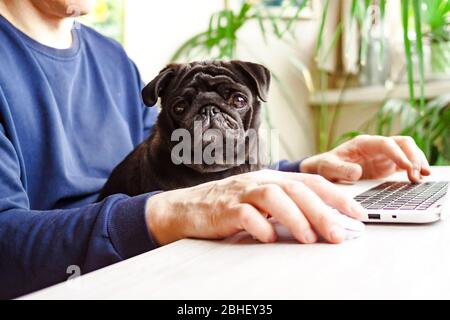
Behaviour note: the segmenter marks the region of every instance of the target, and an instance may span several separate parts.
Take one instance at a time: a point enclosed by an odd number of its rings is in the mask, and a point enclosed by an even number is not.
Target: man
[[[245,230],[264,243],[276,241],[276,233],[264,215],[270,214],[287,226],[300,243],[315,243],[320,236],[330,243],[341,243],[345,238],[344,230],[331,218],[331,206],[354,218],[361,218],[363,209],[349,197],[342,193],[327,180],[354,181],[364,178],[379,178],[387,176],[398,170],[406,170],[411,181],[418,181],[431,172],[427,161],[412,139],[404,137],[389,138],[366,136],[358,137],[329,152],[295,163],[281,162],[279,171],[255,172],[182,190],[144,195],[132,198],[122,195],[112,196],[102,202],[93,204],[102,186],[116,164],[148,135],[156,116],[151,109],[143,106],[140,96],[141,81],[135,67],[118,44],[83,26],[73,30],[73,13],[86,14],[93,4],[87,0],[0,0],[0,297],[9,299],[65,280],[74,266],[86,273],[186,237],[220,239]]]

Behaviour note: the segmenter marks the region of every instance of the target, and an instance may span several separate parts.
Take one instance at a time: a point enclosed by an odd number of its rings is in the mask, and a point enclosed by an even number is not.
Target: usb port
[[[380,214],[368,214],[369,219],[372,220],[380,220],[381,218]]]

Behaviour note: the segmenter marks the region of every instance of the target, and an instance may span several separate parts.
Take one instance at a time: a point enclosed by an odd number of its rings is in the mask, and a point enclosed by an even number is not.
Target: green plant
[[[420,113],[407,102],[402,100],[394,99],[388,100],[378,112],[374,118],[369,120],[360,128],[347,134],[340,139],[344,140],[366,132],[372,132],[376,134],[388,136],[402,134],[400,135],[416,136],[419,127],[424,146],[423,150],[430,162],[434,164],[450,164],[450,93],[434,99],[430,101],[426,104],[424,113]]]
[[[225,0],[224,9],[212,15],[210,19],[208,29],[195,35],[183,43],[173,55],[170,61],[188,61],[200,57],[206,57],[214,59],[231,59],[236,58],[236,49],[238,38],[238,33],[249,21],[257,21],[262,35],[267,43],[267,37],[269,33],[279,39],[283,38],[290,31],[297,20],[301,12],[307,4],[307,0],[300,1],[292,0],[287,2],[289,6],[296,6],[296,14],[290,18],[286,19],[283,15],[288,6],[284,6],[280,13],[276,16],[271,15],[265,7],[252,1],[244,1],[237,12],[235,12],[229,8],[228,1]],[[266,26],[266,21],[270,21],[270,30]]]
[[[425,94],[425,68],[423,40],[427,27],[436,39],[446,40],[448,35],[448,13],[450,9],[450,0],[439,1],[429,0],[401,0],[401,20],[403,32],[404,48],[409,94],[409,103],[401,102],[394,105],[391,101],[385,104],[376,117],[371,121],[375,123],[376,133],[387,135],[391,133],[391,128],[395,117],[405,113],[410,115],[409,120],[413,121],[411,125],[404,128],[401,133],[412,136],[429,159],[437,161],[435,154],[437,149],[436,145],[445,141],[444,135],[450,133],[446,130],[435,130],[435,126],[442,127],[450,127],[450,122],[446,116],[438,117],[436,112],[440,108],[435,108],[435,103],[426,103]],[[362,29],[360,53],[360,64],[364,66],[368,40],[368,31],[364,24],[369,6],[377,6],[380,12],[382,24],[384,20],[386,0],[353,0],[351,5],[350,20],[351,31],[357,23]],[[339,113],[339,106],[334,109],[334,116],[330,117],[331,109],[324,98],[320,110],[320,139],[319,143],[320,151],[324,151],[332,147],[331,135],[336,118]],[[324,52],[328,52],[331,48],[324,48],[321,38],[328,8],[327,1],[323,11],[316,56],[320,65],[320,59]],[[342,142],[360,133],[357,129],[338,137],[337,142]],[[322,90],[327,87],[326,78],[322,73],[320,80],[320,86]],[[378,61],[384,61],[384,48],[382,48]],[[418,63],[418,75],[414,71],[414,60]],[[339,24],[335,36],[340,37]],[[417,81],[420,92],[416,92],[415,85]]]
[[[423,9],[424,29],[426,37],[429,39],[431,55],[430,57],[431,69],[434,74],[444,74],[450,72],[450,0],[423,0]]]
[[[449,29],[450,21],[450,0],[422,0],[423,8],[423,20],[427,30],[426,30],[425,34],[429,36],[432,40],[437,41],[450,41],[450,33]]]
[[[329,0],[325,0],[323,8],[316,50],[316,59],[319,69],[319,86],[323,96],[319,111],[319,151],[323,152],[331,148],[332,144],[332,135],[334,132],[334,126],[340,111],[339,104],[333,111],[328,104],[325,95],[328,85],[328,80],[325,71],[321,67],[328,58],[333,49],[341,38],[343,26],[341,21],[338,23],[333,35],[331,43],[325,48],[323,38],[325,30],[325,26],[329,13]],[[386,0],[352,0],[350,8],[350,32],[355,32],[357,25],[361,30],[361,42],[359,56],[359,62],[361,66],[365,66],[369,42],[369,31],[367,20],[367,16],[370,6],[376,5],[380,10],[381,25],[383,26],[385,15]],[[382,42],[381,53],[378,58],[378,64],[383,64],[385,52],[384,43]],[[351,133],[344,135],[347,137],[352,137]],[[385,29],[382,26],[382,37]],[[338,140],[342,140],[341,136]]]

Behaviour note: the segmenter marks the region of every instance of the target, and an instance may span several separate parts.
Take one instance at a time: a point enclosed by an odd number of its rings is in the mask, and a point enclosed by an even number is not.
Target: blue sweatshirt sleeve
[[[144,195],[132,198],[122,195],[111,196],[102,202],[76,209],[43,211],[30,210],[28,197],[22,181],[19,162],[14,149],[0,125],[0,298],[12,298],[64,281],[70,276],[67,272],[69,266],[78,266],[83,274],[131,257],[157,247],[148,231],[145,219],[145,207],[147,200],[152,194]]]
[[[300,168],[302,161],[306,160],[305,159],[301,159],[303,160],[291,162],[287,160],[283,160],[275,164],[270,167],[271,169],[280,171],[285,172],[290,172],[301,173]]]

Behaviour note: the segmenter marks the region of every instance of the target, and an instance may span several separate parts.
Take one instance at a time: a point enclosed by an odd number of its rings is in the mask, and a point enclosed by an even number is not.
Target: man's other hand
[[[427,176],[431,173],[429,164],[423,152],[419,149],[414,140],[410,137],[403,136],[389,137],[362,135],[344,143],[333,150],[319,155],[314,156],[303,161],[300,168],[302,172],[318,174],[331,181],[346,182],[353,182],[362,179],[379,179],[387,177],[396,172],[403,170],[407,172],[409,180],[415,183],[420,182],[423,176]]]

